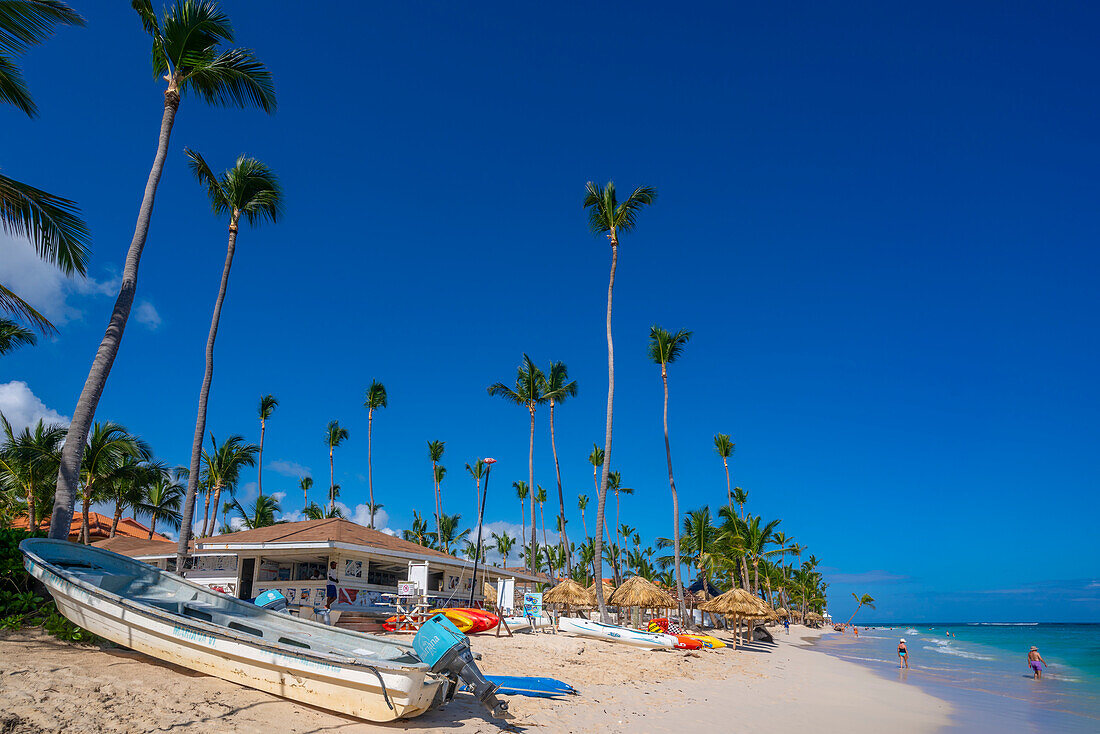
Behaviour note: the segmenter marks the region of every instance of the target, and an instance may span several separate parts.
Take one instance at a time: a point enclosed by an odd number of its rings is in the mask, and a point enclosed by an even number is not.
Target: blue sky
[[[209,316],[224,255],[225,229],[184,167],[183,146],[195,147],[219,170],[244,151],[269,163],[284,180],[288,212],[280,224],[242,232],[219,337],[209,429],[259,439],[254,403],[266,392],[281,399],[266,442],[267,489],[288,492],[283,509],[300,510],[294,464],[327,483],[326,421],[338,418],[352,433],[335,462],[348,505],[366,501],[366,387],[373,377],[387,384],[391,406],[375,418],[375,489],[392,529],[408,527],[413,508],[431,514],[432,492],[425,440],[446,439],[445,509],[473,517],[473,486],[462,467],[477,456],[496,456],[487,520],[519,524],[519,506],[509,485],[527,474],[527,414],[485,394],[492,381],[511,381],[523,353],[566,362],[581,394],[557,412],[558,444],[573,535],[581,535],[576,494],[593,493],[587,454],[602,435],[607,371],[603,327],[609,247],[588,233],[581,202],[585,180],[656,185],[660,198],[623,242],[615,300],[617,379],[614,464],[637,493],[624,501],[623,518],[649,541],[670,531],[671,507],[662,449],[660,373],[644,354],[650,324],[695,331],[683,360],[671,367],[671,432],[682,509],[724,502],[724,476],[710,439],[718,430],[734,436],[733,481],[750,491],[749,510],[774,518],[826,566],[835,616],[850,614],[852,590],[878,598],[877,619],[1093,620],[1100,611],[1097,557],[1098,265],[1097,10],[1085,4],[854,4],[741,8],[635,3],[584,7],[335,3],[306,14],[295,5],[225,2],[242,45],[253,47],[276,75],[278,114],[206,108],[190,97],[181,106],[141,271],[139,301],[98,413],[144,435],[167,462],[187,464]],[[0,237],[0,274],[59,320],[62,335],[0,362],[0,388],[9,412],[70,415],[107,318],[155,144],[163,87],[149,77],[148,39],[125,4],[76,3],[89,27],[65,30],[23,59],[42,117],[0,109],[5,134],[4,173],[80,201],[95,237],[89,282],[69,283],[24,258],[22,246]],[[536,435],[536,481],[551,490],[554,480],[544,411]]]

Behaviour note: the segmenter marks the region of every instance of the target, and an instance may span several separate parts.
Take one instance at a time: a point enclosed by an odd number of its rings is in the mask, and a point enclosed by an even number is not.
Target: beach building
[[[484,581],[494,584],[498,578],[514,578],[517,586],[545,580],[521,570],[479,565],[477,590],[473,585],[473,562],[423,546],[338,518],[280,523],[267,527],[208,537],[194,541],[193,556],[183,574],[188,578],[239,598],[250,599],[274,588],[305,613],[325,603],[328,584],[336,586],[337,598],[331,607],[347,618],[357,616],[376,617],[393,613],[392,596],[398,592],[398,583],[416,577],[426,580],[425,593],[430,606],[468,605],[472,589],[475,605],[484,601]],[[115,538],[95,545],[170,570],[175,570],[175,544],[161,541],[142,541]]]
[[[150,528],[137,521],[132,517],[122,517],[119,522],[115,533],[116,537],[151,539],[163,541],[169,541],[167,537],[161,534],[152,532]],[[109,538],[112,524],[114,518],[95,512],[89,512],[89,534],[92,542]],[[76,542],[80,539],[83,520],[83,513],[75,512],[72,517],[68,539]],[[10,526],[14,529],[29,530],[28,518],[24,516],[15,519]],[[48,532],[50,527],[50,517],[39,522],[37,529],[43,532]]]

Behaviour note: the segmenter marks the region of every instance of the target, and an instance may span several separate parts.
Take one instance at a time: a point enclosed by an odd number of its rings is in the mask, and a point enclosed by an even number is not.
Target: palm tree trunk
[[[558,457],[556,449],[556,441],[554,427],[554,401],[550,400],[549,415],[552,449],[554,460],[560,507],[561,526],[560,543],[561,547],[566,554],[567,570],[567,575],[572,576],[572,565],[571,556],[566,529],[566,521],[564,499]]]
[[[203,439],[205,434],[209,394],[212,381],[214,365],[214,347],[220,320],[220,316],[227,290],[238,231],[239,212],[233,211],[228,229],[227,253],[211,320],[205,351],[205,370],[199,396],[196,421],[192,447],[187,493],[185,504],[185,522],[181,527],[179,546],[176,553],[180,561],[186,557],[190,530],[190,517],[186,512],[189,500],[193,511],[193,500],[197,492]],[[216,522],[212,522],[210,531],[212,535]],[[214,507],[214,519],[217,515],[218,508]]]
[[[548,567],[553,575],[554,566],[553,565],[552,560],[549,554],[549,548],[547,543],[546,532],[544,508],[544,504],[540,502],[539,507],[542,524],[542,533],[544,542],[543,546],[547,552]],[[552,578],[550,582],[554,582]]]
[[[334,476],[334,461],[333,457],[334,447],[330,445],[330,513],[334,511],[335,507],[335,494],[334,487],[335,489]]]
[[[123,510],[122,506],[122,502],[120,498],[116,498],[116,506],[114,512],[111,529],[109,534],[109,538],[114,538],[117,532],[117,528],[121,518]]]
[[[521,498],[521,537],[519,541],[521,548],[521,557],[522,555],[522,550],[523,544],[522,542],[526,535],[526,515],[525,502],[523,498]]]
[[[586,521],[584,509],[581,510],[582,516],[582,524],[584,531],[586,539],[587,538],[589,537],[587,531]]]
[[[221,486],[219,485],[215,487],[214,494],[213,505],[210,524],[209,534],[213,536],[217,526],[216,522],[219,509]]]
[[[433,481],[435,497],[436,509],[437,543],[441,541],[442,536],[441,527],[441,500],[440,485],[436,478],[436,462],[432,461],[432,467]]]
[[[620,518],[620,495],[617,490],[615,493],[616,505],[616,537],[617,543],[615,557],[615,571],[616,585],[621,584],[620,556],[622,548],[622,542]]]
[[[155,527],[157,522],[158,516],[157,512],[155,510],[151,516],[151,523],[148,540],[152,540],[153,536],[155,533]]]
[[[375,506],[373,490],[372,455],[372,436],[373,408],[368,409],[368,477],[370,504],[371,508],[369,528],[374,529],[374,522]]]
[[[723,457],[723,461],[724,465],[727,482],[727,486],[728,504],[731,512],[733,512],[734,508],[728,464],[728,458]]]
[[[596,538],[594,551],[595,593],[596,599],[601,621],[605,623],[610,623],[603,591],[602,578],[602,537],[604,530],[604,518],[607,486],[611,455],[614,389],[614,353],[612,331],[612,314],[613,292],[617,262],[617,235],[613,227],[610,233],[612,253],[607,300],[606,321],[606,332],[608,356],[608,393],[606,409],[606,420],[604,458],[601,471],[601,479],[597,494]]]
[[[682,581],[681,577],[680,534],[678,504],[678,496],[674,481],[669,439],[668,422],[668,385],[666,365],[662,364],[662,376],[664,391],[664,407],[663,416],[665,445],[669,479],[673,502],[674,516],[674,531],[673,535],[675,574],[679,611],[682,622],[686,624]]]
[[[97,352],[73,414],[62,451],[49,534],[50,538],[67,539],[79,482],[79,474],[82,456],[98,404],[114,361],[117,355],[136,291],[139,265],[150,223],[156,191],[168,151],[170,136],[180,97],[173,83],[166,92],[158,145],[139,211],[134,234],[126,257],[120,289],[105,333]]]
[[[90,524],[89,519],[92,489],[90,485],[84,488],[82,499],[83,500],[82,509],[81,542],[86,545],[90,545]],[[68,528],[71,524],[71,519],[66,529],[65,540],[68,536]],[[52,537],[53,530],[52,519],[51,521],[51,533],[50,537]]]
[[[34,493],[33,482],[28,486],[26,495],[28,508],[28,528],[32,533],[38,530],[38,521],[36,515],[36,507]]]
[[[209,510],[211,491],[209,485],[204,492],[204,515],[201,533],[201,537],[208,536]]]
[[[266,427],[266,423],[265,419],[261,418],[261,438],[258,455],[258,491],[259,497],[263,497],[262,482],[262,477],[263,455],[264,444]]]
[[[535,410],[533,405],[528,405],[530,417],[529,465],[529,491],[531,495],[531,512],[532,528],[530,538],[532,550],[536,547],[537,543],[535,510],[534,507],[534,498],[535,486],[533,478],[533,448],[535,425]],[[534,554],[532,552],[532,564],[535,564]],[[533,567],[533,572],[538,572]]]

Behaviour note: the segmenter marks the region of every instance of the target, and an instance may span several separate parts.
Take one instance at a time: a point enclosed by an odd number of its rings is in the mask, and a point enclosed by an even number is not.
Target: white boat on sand
[[[72,622],[115,643],[165,661],[300,702],[372,721],[386,721],[416,716],[454,697],[458,669],[434,669],[419,656],[411,643],[336,628],[267,610],[109,551],[59,540],[29,539],[20,544],[26,569],[49,589],[61,613]],[[478,697],[493,711],[493,690],[482,686]],[[477,673],[473,663],[462,675]]]
[[[558,631],[585,637],[597,639],[649,649],[662,649],[675,647],[675,638],[665,634],[650,633],[619,626],[607,624],[592,620],[566,617],[561,617],[558,622]]]

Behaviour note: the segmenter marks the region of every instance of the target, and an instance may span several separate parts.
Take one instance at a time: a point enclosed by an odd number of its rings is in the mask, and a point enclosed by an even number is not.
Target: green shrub
[[[59,613],[52,599],[43,598],[34,592],[33,579],[23,566],[23,557],[18,548],[19,542],[30,537],[46,537],[42,531],[32,533],[14,529],[0,529],[0,630],[17,630],[27,626],[41,626],[50,634],[62,640],[87,644],[94,644],[104,641],[97,636],[75,625]]]

